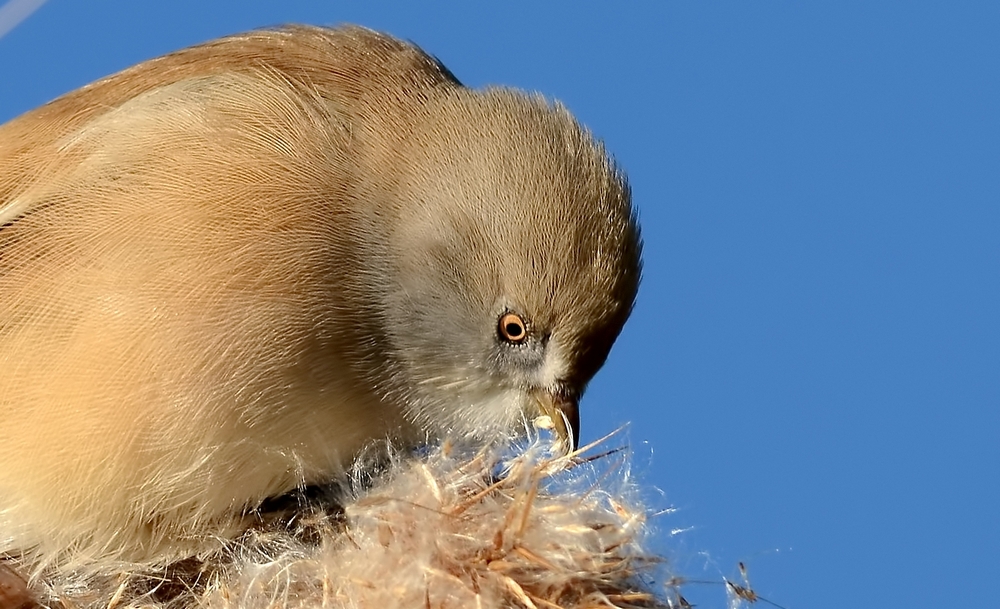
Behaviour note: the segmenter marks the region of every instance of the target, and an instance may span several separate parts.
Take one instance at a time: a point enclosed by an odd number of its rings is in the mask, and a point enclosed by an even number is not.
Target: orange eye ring
[[[501,316],[498,323],[498,332],[501,338],[510,343],[515,344],[522,343],[527,337],[527,326],[523,319],[515,313],[509,312]]]

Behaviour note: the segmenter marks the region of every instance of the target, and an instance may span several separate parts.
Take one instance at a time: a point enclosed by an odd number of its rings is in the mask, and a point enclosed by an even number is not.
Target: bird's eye
[[[527,329],[524,320],[517,314],[508,312],[501,316],[498,327],[498,331],[500,335],[505,341],[516,344],[524,341],[527,336]]]

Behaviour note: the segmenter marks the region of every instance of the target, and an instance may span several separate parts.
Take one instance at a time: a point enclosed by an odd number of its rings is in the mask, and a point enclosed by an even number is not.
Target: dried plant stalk
[[[616,450],[589,457],[593,446],[568,456],[554,455],[549,444],[539,439],[512,456],[511,450],[493,449],[471,454],[446,443],[417,458],[395,456],[379,478],[360,492],[341,489],[327,496],[352,496],[338,504],[327,498],[297,511],[291,519],[278,519],[250,530],[221,552],[176,564],[166,571],[132,565],[114,577],[48,572],[33,585],[43,603],[70,609],[145,607],[160,609],[216,608],[223,609],[389,608],[393,607],[464,608],[518,607],[531,609],[638,608],[679,606],[677,592],[655,581],[667,582],[665,561],[645,549],[647,511],[636,499],[623,461],[610,458]]]

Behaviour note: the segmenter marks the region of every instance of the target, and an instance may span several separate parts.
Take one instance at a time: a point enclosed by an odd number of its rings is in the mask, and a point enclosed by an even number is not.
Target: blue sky
[[[50,1],[0,40],[0,122],[65,92],[152,56],[224,34],[284,22],[359,23],[415,41],[440,58],[467,85],[507,84],[559,98],[603,140],[629,174],[647,242],[645,275],[636,312],[582,404],[585,442],[628,422],[637,455],[634,468],[656,505],[681,508],[655,522],[680,571],[701,579],[737,578],[736,562],[745,561],[757,592],[789,609],[870,607],[985,607],[995,605],[1000,546],[1000,4],[988,2],[598,2],[393,4],[382,2]],[[725,593],[718,585],[692,584],[684,593],[703,607],[725,607]],[[672,538],[667,530],[694,527]]]

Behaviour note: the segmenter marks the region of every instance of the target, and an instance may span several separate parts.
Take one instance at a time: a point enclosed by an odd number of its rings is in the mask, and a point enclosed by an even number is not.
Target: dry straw
[[[608,450],[607,440],[564,457],[554,452],[548,440],[536,439],[515,451],[494,448],[471,453],[448,442],[421,455],[390,458],[371,481],[371,466],[359,467],[350,489],[329,489],[281,517],[262,522],[218,553],[155,570],[133,566],[113,576],[84,575],[79,572],[43,574],[31,587],[40,604],[68,609],[146,607],[161,609],[198,608],[294,609],[303,608],[474,608],[515,607],[544,609],[677,607],[687,605],[669,579],[665,561],[649,552],[647,514],[628,475],[626,450]]]

